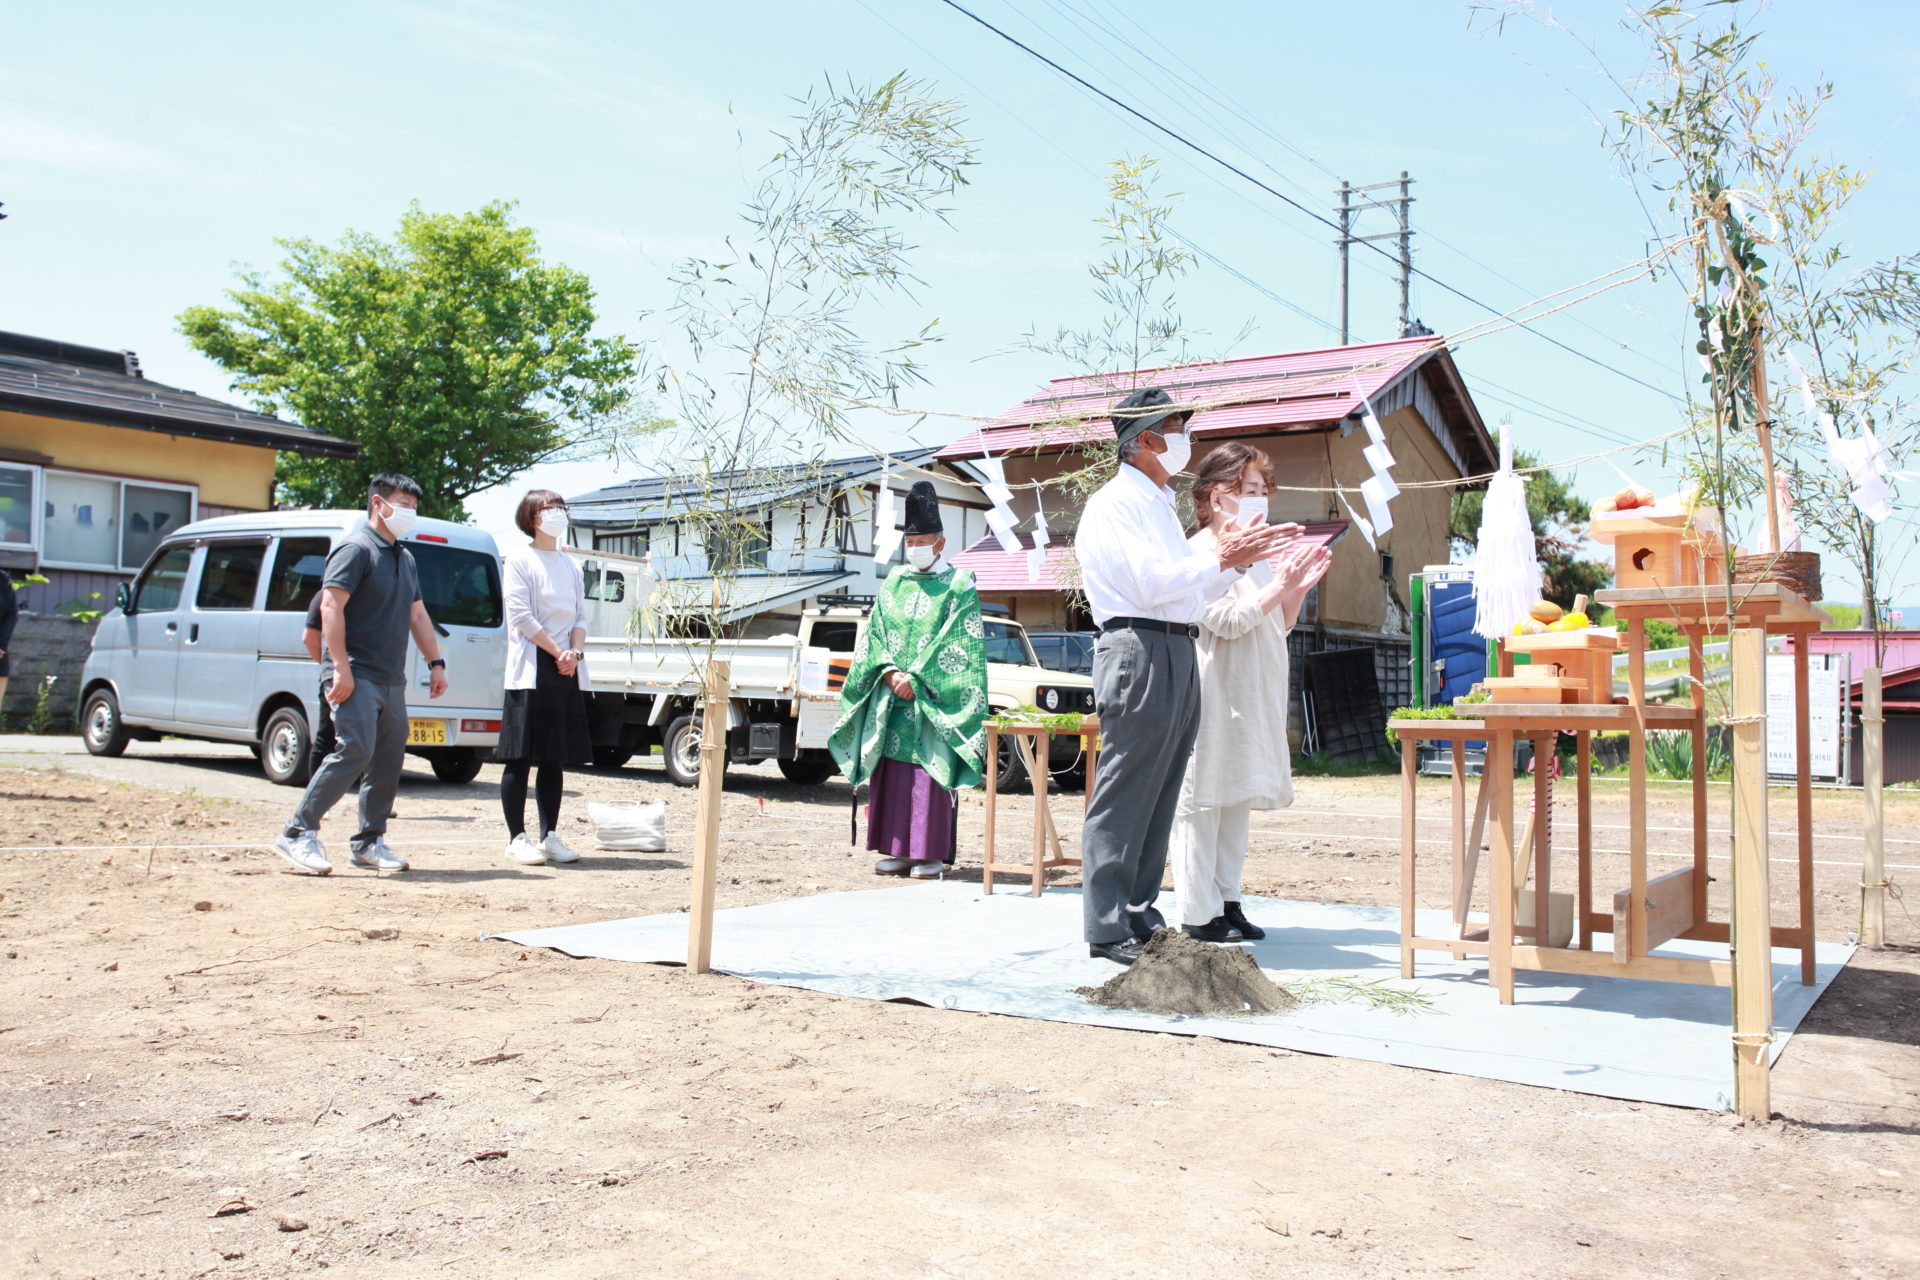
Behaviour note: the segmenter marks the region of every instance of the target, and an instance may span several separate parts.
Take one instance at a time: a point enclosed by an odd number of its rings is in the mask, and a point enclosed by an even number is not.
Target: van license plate
[[[447,726],[445,721],[434,719],[410,719],[408,745],[445,745],[447,741]]]

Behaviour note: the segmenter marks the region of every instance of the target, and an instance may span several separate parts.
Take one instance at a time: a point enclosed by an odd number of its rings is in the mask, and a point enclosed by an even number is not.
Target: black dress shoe
[[[1140,957],[1144,944],[1141,940],[1129,938],[1120,941],[1104,943],[1089,943],[1089,953],[1090,957],[1107,959],[1123,966],[1130,966]]]
[[[1188,936],[1208,943],[1231,943],[1245,940],[1243,933],[1230,922],[1225,915],[1221,915],[1202,925],[1182,925],[1182,931]]]
[[[1267,932],[1262,928],[1251,923],[1244,914],[1238,900],[1224,903],[1223,919],[1238,931],[1243,938],[1249,940],[1259,940],[1265,938]]]

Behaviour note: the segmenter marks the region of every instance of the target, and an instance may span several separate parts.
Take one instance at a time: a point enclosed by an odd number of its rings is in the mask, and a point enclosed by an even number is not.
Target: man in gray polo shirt
[[[335,545],[325,567],[320,605],[324,676],[323,695],[332,710],[336,746],[311,779],[275,850],[302,870],[325,876],[332,868],[317,832],[324,816],[360,777],[359,832],[351,839],[349,865],[382,871],[405,871],[409,864],[391,851],[383,840],[404,759],[408,733],[405,676],[409,633],[429,662],[431,698],[440,698],[448,687],[434,629],[421,599],[415,561],[401,541],[413,527],[423,490],[406,475],[382,474],[371,481],[368,519]]]

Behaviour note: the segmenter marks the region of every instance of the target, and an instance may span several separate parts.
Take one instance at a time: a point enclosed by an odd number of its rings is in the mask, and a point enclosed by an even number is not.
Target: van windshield
[[[492,555],[443,545],[416,541],[409,544],[417,566],[423,602],[431,619],[442,626],[489,628],[501,625],[503,610],[498,563]]]

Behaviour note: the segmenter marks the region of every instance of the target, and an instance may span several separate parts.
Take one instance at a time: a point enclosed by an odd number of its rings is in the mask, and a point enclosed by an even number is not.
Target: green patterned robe
[[[983,622],[972,572],[948,566],[926,574],[903,565],[895,568],[884,583],[856,652],[843,689],[840,715],[829,738],[829,751],[853,786],[869,780],[882,756],[923,768],[937,785],[949,790],[980,785],[983,777],[984,725],[988,710]],[[915,697],[909,702],[895,696],[882,678],[887,669],[899,669],[912,679]]]

